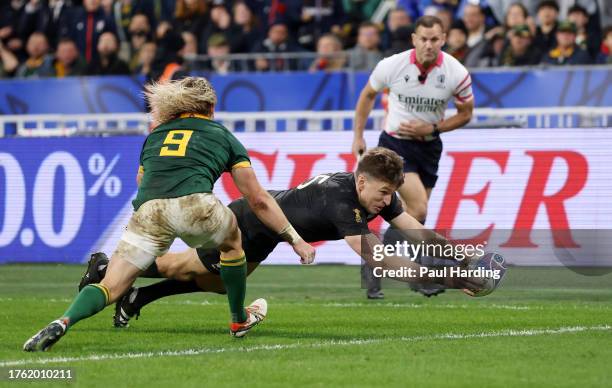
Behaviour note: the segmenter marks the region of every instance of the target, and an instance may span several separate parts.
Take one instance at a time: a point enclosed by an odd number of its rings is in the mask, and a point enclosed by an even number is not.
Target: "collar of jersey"
[[[434,67],[438,66],[438,67],[442,65],[443,61],[443,55],[442,51],[440,51],[437,58],[435,63],[428,68],[426,70],[417,60],[416,55],[416,51],[417,50],[413,49],[410,54],[410,63],[416,65],[421,73],[429,73]]]
[[[196,113],[184,113],[179,116],[181,118],[198,118],[203,119],[210,120],[210,116],[209,118],[208,116]]]

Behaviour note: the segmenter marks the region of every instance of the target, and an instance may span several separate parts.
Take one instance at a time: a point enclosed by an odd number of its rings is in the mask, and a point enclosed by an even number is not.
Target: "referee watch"
[[[441,132],[440,131],[437,123],[433,123],[433,130],[431,134],[432,136],[439,137]]]

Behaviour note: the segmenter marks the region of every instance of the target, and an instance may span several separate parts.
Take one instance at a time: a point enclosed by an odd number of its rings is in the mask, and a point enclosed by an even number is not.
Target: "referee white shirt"
[[[466,68],[452,56],[440,50],[435,64],[426,69],[416,60],[416,50],[412,49],[386,58],[380,61],[375,68],[369,78],[369,85],[378,92],[385,88],[389,88],[388,107],[388,114],[384,129],[389,135],[399,138],[397,131],[401,122],[420,120],[431,124],[442,122],[449,101],[454,98],[457,103],[465,103],[473,99],[471,78]]]

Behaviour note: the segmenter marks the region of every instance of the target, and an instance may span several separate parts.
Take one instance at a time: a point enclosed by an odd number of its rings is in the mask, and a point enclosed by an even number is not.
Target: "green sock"
[[[82,289],[66,312],[61,316],[69,319],[68,327],[71,327],[79,321],[94,315],[104,309],[108,301],[109,292],[105,286],[98,284],[93,285],[88,285]]]
[[[240,258],[234,259],[221,258],[220,267],[220,274],[226,289],[232,317],[232,322],[244,322],[247,318],[244,307],[244,303],[246,291],[246,285],[247,269],[246,258],[243,254]]]

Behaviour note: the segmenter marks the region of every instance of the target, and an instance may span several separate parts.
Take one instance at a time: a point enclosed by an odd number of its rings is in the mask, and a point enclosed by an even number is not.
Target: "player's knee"
[[[179,272],[175,274],[174,279],[179,280],[177,281],[182,281],[187,282],[185,281],[190,281],[194,280],[196,275],[194,272],[189,271],[187,272]]]
[[[234,250],[242,250],[241,243],[241,232],[237,225],[234,219],[232,227],[228,233],[224,241],[220,244],[219,248],[221,252],[226,252]]]
[[[164,275],[168,278],[176,279],[177,280],[181,280],[182,274],[182,266],[180,262],[176,260],[167,265],[165,269],[165,273]]]
[[[169,276],[170,261],[168,260],[162,260],[162,258],[158,258],[158,259],[155,264],[157,265],[158,272],[164,277],[168,278]]]

